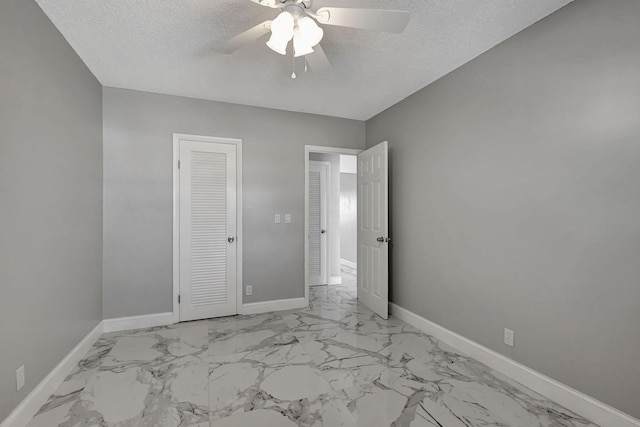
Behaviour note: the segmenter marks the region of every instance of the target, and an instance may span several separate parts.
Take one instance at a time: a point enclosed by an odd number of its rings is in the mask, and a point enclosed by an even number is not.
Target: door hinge
[[[177,165],[178,169],[180,169],[180,160],[178,160],[178,164]]]
[[[178,304],[182,303],[181,302],[181,297],[182,296],[178,295]]]

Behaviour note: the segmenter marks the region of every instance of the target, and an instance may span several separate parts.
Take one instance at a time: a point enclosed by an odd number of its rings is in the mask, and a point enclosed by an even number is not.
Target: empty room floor
[[[353,286],[322,286],[311,289],[311,308],[295,311],[232,317],[103,335],[84,359],[37,414],[28,426],[236,426],[240,427],[335,426],[589,426],[593,424],[450,348],[396,318],[383,320],[358,303]]]

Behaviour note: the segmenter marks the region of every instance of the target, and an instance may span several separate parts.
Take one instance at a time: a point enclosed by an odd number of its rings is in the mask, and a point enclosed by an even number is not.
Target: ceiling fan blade
[[[267,20],[253,27],[218,45],[213,50],[216,52],[224,54],[229,54],[253,42],[266,34],[270,31],[271,20]]]
[[[280,8],[282,7],[284,2],[280,0],[251,0],[251,1],[260,5],[272,8]]]
[[[408,24],[410,16],[409,12],[394,10],[368,9],[324,7],[315,12],[318,16],[318,21],[323,24],[349,27],[395,33],[402,33]]]
[[[329,72],[331,69],[331,65],[325,53],[320,44],[314,46],[314,52],[308,55],[306,55],[306,59],[309,66],[314,74],[321,74]]]

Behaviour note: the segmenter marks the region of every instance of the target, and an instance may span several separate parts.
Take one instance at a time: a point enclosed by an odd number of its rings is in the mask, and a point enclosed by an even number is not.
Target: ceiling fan
[[[282,55],[286,55],[289,41],[293,40],[293,49],[294,57],[305,56],[306,62],[315,73],[322,72],[330,69],[330,63],[319,43],[324,35],[324,30],[317,24],[340,26],[395,33],[402,33],[408,24],[409,18],[409,13],[405,11],[391,10],[323,7],[314,12],[311,9],[313,0],[250,0],[260,5],[281,10],[277,17],[272,20],[267,20],[218,45],[213,50],[219,53],[229,54],[253,42],[271,31],[271,35],[266,44],[269,48]],[[294,72],[291,78],[296,78]]]

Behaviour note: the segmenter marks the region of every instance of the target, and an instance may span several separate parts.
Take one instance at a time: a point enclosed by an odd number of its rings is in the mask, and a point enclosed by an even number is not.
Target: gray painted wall
[[[640,419],[640,125],[640,3],[636,0],[578,0],[505,42],[367,122],[367,145],[388,139],[391,148],[392,300],[397,304],[628,413]],[[515,329],[515,349],[501,344],[504,327]]]
[[[357,175],[354,173],[340,173],[340,258],[357,264]]]
[[[340,224],[340,155],[327,153],[310,153],[309,158],[313,161],[322,161],[330,163],[330,173],[328,178],[329,184],[327,189],[328,205],[327,213],[328,255],[329,276],[335,280],[339,280],[341,275],[340,258],[340,247],[341,243]]]
[[[364,146],[364,122],[139,92],[109,88],[103,90],[104,102],[104,316],[108,318],[172,311],[172,134],[181,133],[238,138],[243,139],[243,167],[244,285],[253,285],[253,297],[244,297],[246,303],[304,296],[304,144],[360,148]],[[293,213],[293,224],[273,224],[274,213]]]
[[[102,318],[102,115],[101,86],[33,0],[2,0],[0,4],[0,287],[2,291],[0,302],[0,420],[4,419],[17,405],[79,342]],[[25,364],[26,386],[16,393],[15,370]]]

